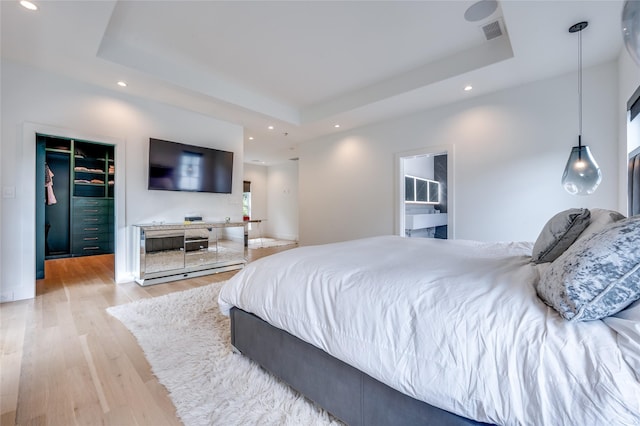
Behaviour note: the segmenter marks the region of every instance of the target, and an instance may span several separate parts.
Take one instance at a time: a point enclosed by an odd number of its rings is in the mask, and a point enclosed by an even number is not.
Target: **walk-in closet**
[[[36,219],[37,250],[36,278],[44,278],[44,261],[48,259],[114,253],[114,184],[115,178],[114,145],[38,134],[36,150],[36,194],[37,200]]]

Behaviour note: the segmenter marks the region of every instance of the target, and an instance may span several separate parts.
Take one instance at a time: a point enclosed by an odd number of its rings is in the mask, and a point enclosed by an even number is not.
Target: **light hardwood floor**
[[[148,363],[136,340],[122,324],[104,311],[107,307],[205,285],[229,279],[236,271],[222,273],[141,288],[135,283],[115,284],[113,277],[114,265],[113,255],[50,260],[45,263],[45,279],[36,281],[36,299],[0,304],[0,425],[148,425],[153,426],[181,424],[165,389],[152,374]],[[294,247],[294,246],[248,250],[247,257],[249,261]]]

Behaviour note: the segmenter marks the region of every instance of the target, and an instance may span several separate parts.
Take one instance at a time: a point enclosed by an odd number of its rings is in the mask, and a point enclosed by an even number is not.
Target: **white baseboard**
[[[125,272],[127,273],[120,274],[116,277],[115,282],[118,284],[132,282],[136,279],[134,273],[130,272]]]
[[[2,303],[11,302],[15,300],[14,297],[14,292],[12,291],[6,291],[8,292],[4,292],[0,293],[0,303]]]
[[[0,294],[0,303],[12,302],[21,300],[32,299],[35,297],[35,282],[34,285],[29,288],[15,288],[8,290],[2,291]]]
[[[276,235],[272,235],[266,236],[264,237],[268,237],[276,239],[294,241],[298,241],[298,237],[297,235],[277,234]]]

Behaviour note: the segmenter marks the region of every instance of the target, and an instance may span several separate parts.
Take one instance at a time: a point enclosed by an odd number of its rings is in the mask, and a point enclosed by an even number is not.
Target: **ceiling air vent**
[[[481,27],[487,41],[497,38],[503,35],[502,27],[500,20],[496,20]]]

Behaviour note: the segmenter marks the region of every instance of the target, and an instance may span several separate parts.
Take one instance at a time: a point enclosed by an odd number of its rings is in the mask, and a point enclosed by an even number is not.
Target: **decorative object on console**
[[[566,191],[573,195],[590,195],[596,190],[602,179],[602,174],[595,160],[591,154],[589,147],[582,144],[581,140],[582,134],[582,31],[588,26],[588,22],[581,22],[574,25],[569,28],[570,33],[579,32],[579,69],[578,74],[579,92],[579,123],[578,146],[573,147],[565,168],[562,178],[562,184]]]
[[[624,4],[622,15],[622,30],[624,42],[627,49],[634,61],[640,66],[640,1],[636,0],[626,0]]]

